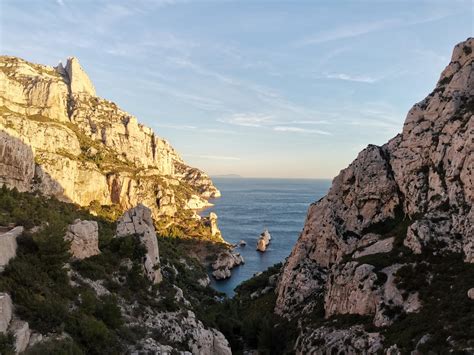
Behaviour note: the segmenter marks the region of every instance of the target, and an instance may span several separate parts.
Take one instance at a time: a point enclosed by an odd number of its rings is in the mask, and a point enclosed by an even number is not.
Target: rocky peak
[[[96,97],[96,92],[94,86],[91,81],[87,74],[83,69],[76,57],[69,57],[64,68],[61,62],[56,69],[60,74],[66,77],[69,83],[70,89],[71,94],[85,94]]]
[[[94,86],[76,58],[70,57],[64,67],[61,63],[55,68],[31,63],[16,57],[0,56],[0,168],[0,182],[23,191],[35,190],[86,206],[114,205],[124,211],[142,203],[152,210],[153,218],[163,219],[161,225],[167,228],[170,224],[190,220],[190,215],[200,223],[196,210],[209,205],[207,199],[220,196],[208,175],[198,169],[188,166],[169,143],[155,134],[152,129],[139,123],[137,118],[126,112],[113,102],[96,96]]]

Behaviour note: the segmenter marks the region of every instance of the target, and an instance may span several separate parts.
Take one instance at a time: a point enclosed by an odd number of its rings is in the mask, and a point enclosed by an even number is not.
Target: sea
[[[303,227],[309,205],[318,200],[326,194],[330,186],[331,180],[315,179],[274,179],[252,178],[228,178],[216,177],[212,179],[217,188],[221,191],[222,197],[210,201],[215,205],[203,211],[201,215],[207,215],[211,212],[215,212],[218,216],[218,225],[225,240],[233,244],[238,244],[242,239],[248,244],[244,247],[236,247],[235,252],[241,253],[246,263],[233,269],[231,278],[224,280],[217,281],[212,278],[211,287],[232,297],[236,286],[260,272],[277,263],[283,262],[290,253]],[[265,229],[269,229],[272,239],[266,251],[262,254],[255,249],[259,236]]]

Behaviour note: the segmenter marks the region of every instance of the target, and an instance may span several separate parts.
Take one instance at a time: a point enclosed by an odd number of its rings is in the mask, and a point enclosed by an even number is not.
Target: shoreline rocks
[[[227,251],[220,253],[216,261],[212,265],[213,270],[212,275],[216,280],[221,280],[226,279],[231,277],[231,269],[245,263],[244,258],[238,253],[233,253],[228,250]]]

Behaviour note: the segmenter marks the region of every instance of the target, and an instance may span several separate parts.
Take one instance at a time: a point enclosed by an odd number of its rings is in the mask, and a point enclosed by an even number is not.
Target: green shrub
[[[5,355],[13,355],[15,354],[14,345],[14,336],[10,333],[4,334],[0,333],[0,354]]]
[[[24,354],[27,355],[46,355],[44,354],[53,355],[84,355],[84,353],[78,345],[71,339],[66,338],[66,339],[49,340],[44,342],[41,342],[33,346],[28,348]]]
[[[116,354],[122,351],[121,346],[114,333],[110,331],[104,323],[100,320],[98,320],[92,316],[80,313],[71,314],[66,326],[66,331],[85,349],[88,354]]]

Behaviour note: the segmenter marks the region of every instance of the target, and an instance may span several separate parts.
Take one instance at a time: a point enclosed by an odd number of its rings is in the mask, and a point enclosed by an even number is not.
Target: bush
[[[43,342],[39,343],[31,347],[26,350],[25,355],[42,355],[46,354],[51,355],[84,355],[84,353],[76,343],[71,339],[64,339],[50,340]]]
[[[70,317],[66,326],[66,331],[85,349],[88,354],[116,354],[122,351],[120,344],[116,338],[115,334],[113,334],[101,320],[98,320],[92,316],[79,313],[75,313]]]
[[[0,333],[0,354],[5,355],[13,355],[15,354],[14,345],[14,337],[13,335],[9,333],[5,334]]]

